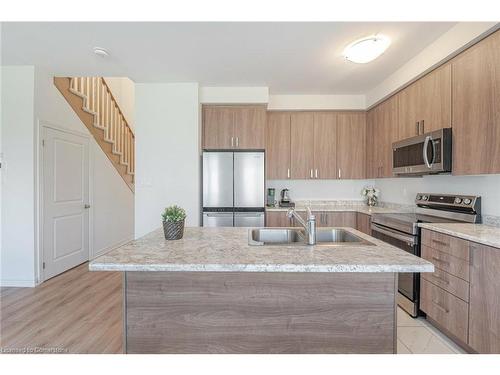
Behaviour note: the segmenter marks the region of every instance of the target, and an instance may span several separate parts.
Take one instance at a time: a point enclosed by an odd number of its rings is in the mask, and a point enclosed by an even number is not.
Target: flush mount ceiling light
[[[348,45],[345,49],[343,53],[344,57],[348,60],[355,63],[367,63],[374,60],[382,54],[389,47],[390,43],[390,39],[381,35],[377,35],[364,38],[356,41]]]
[[[104,48],[98,47],[94,47],[93,50],[93,52],[97,55],[101,57],[105,57],[109,56],[109,54]]]

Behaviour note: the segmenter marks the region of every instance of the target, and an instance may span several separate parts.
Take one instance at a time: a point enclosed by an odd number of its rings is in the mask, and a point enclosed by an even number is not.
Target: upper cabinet
[[[398,102],[398,120],[399,124],[398,135],[398,139],[403,139],[419,135],[443,128],[451,127],[451,64],[445,64],[415,82],[397,94]]]
[[[500,173],[500,32],[498,31],[462,53],[452,60],[453,78],[453,160],[452,173],[456,175]]]
[[[266,143],[266,174],[268,179],[289,179],[291,176],[290,158],[291,136],[291,128],[290,130],[291,117],[289,113],[285,112],[269,112],[267,116]]]
[[[233,106],[203,105],[203,149],[265,149],[265,134],[266,112],[265,106]]]
[[[336,139],[337,143],[337,177],[340,179],[359,179],[366,178],[366,112],[341,112],[337,114],[337,134]]]
[[[392,143],[398,140],[398,98],[395,95],[370,110],[367,115],[367,163],[366,165],[368,178],[375,178],[392,177]]]
[[[291,113],[291,154],[290,158],[291,162],[291,179],[305,179],[314,178],[314,117],[312,112],[298,112],[296,113]]]
[[[314,112],[270,112],[268,116],[266,156],[267,174],[267,179],[352,179],[365,178],[366,116],[364,112]]]
[[[337,120],[337,116],[335,112],[314,112],[314,177],[321,179],[337,179],[337,164],[336,160],[337,156],[337,128],[336,124]]]

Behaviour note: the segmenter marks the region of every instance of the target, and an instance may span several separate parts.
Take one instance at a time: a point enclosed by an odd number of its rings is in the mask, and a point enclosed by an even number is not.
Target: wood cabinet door
[[[325,226],[330,227],[347,227],[356,228],[356,212],[325,212]]]
[[[203,149],[231,149],[234,144],[233,132],[234,116],[234,111],[232,107],[222,106],[212,106],[203,106],[202,120],[203,128]]]
[[[291,172],[291,179],[309,179],[314,178],[314,125],[313,114],[310,112],[299,112],[295,113],[291,113],[291,154],[290,158]]]
[[[268,179],[288,179],[291,177],[290,154],[291,137],[290,120],[290,114],[283,112],[269,112],[267,116],[266,143],[266,174]]]
[[[366,116],[365,112],[341,112],[337,114],[337,177],[341,179],[361,179],[366,177]]]
[[[419,80],[406,88],[397,94],[399,123],[398,134],[398,138],[399,140],[412,137],[418,135],[419,131],[417,122],[421,121],[421,117],[420,110],[421,106],[420,99],[420,89]]]
[[[378,163],[377,174],[376,172],[378,178],[393,177],[392,168],[392,159],[393,155],[392,148],[392,143],[398,140],[398,115],[397,98],[393,96],[379,105],[379,109],[377,114],[376,121],[377,125],[375,129],[377,141],[377,159]]]
[[[359,213],[359,211],[356,215],[356,229],[366,234],[371,235],[371,216],[367,214]]]
[[[468,344],[475,350],[480,353],[500,353],[500,249],[473,243],[470,244],[471,253],[470,280],[469,331],[469,335]]]
[[[234,124],[234,138],[235,136],[234,144],[236,149],[265,149],[265,134],[266,114],[266,110],[264,106],[243,106],[234,108],[235,117]]]
[[[314,178],[319,179],[336,179],[337,175],[336,154],[337,156],[336,143],[336,114],[333,112],[318,112],[314,114],[314,144],[313,148],[314,158]]]
[[[451,127],[451,64],[446,64],[421,78],[418,82],[420,96],[419,101],[420,105],[418,109],[418,121],[421,121],[420,129],[422,134],[443,128]]]
[[[377,160],[378,138],[378,133],[376,127],[377,125],[376,118],[379,106],[376,106],[367,112],[366,139],[366,178],[377,178],[378,166]]]
[[[266,214],[266,227],[287,227],[291,226],[291,222],[287,215],[287,211],[267,211]]]
[[[498,31],[461,54],[452,60],[452,70],[453,80],[452,85],[453,111],[452,115],[453,131],[453,162],[452,171],[453,175],[488,174],[500,173],[500,32]]]

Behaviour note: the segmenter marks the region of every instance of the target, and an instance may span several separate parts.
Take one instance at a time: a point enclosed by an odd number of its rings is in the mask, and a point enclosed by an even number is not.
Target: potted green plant
[[[167,207],[162,214],[163,227],[164,231],[164,235],[166,240],[177,240],[182,238],[183,236],[186,214],[185,210],[177,205],[172,205],[174,206]]]

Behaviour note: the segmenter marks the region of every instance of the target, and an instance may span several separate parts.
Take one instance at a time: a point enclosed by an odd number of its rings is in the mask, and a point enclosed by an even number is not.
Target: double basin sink
[[[249,230],[249,245],[257,246],[278,245],[288,246],[292,245],[303,246],[307,246],[307,236],[304,229],[298,228],[258,228]],[[316,234],[316,246],[353,245],[373,245],[372,243],[344,229],[340,229],[332,228],[328,229],[317,229]]]

